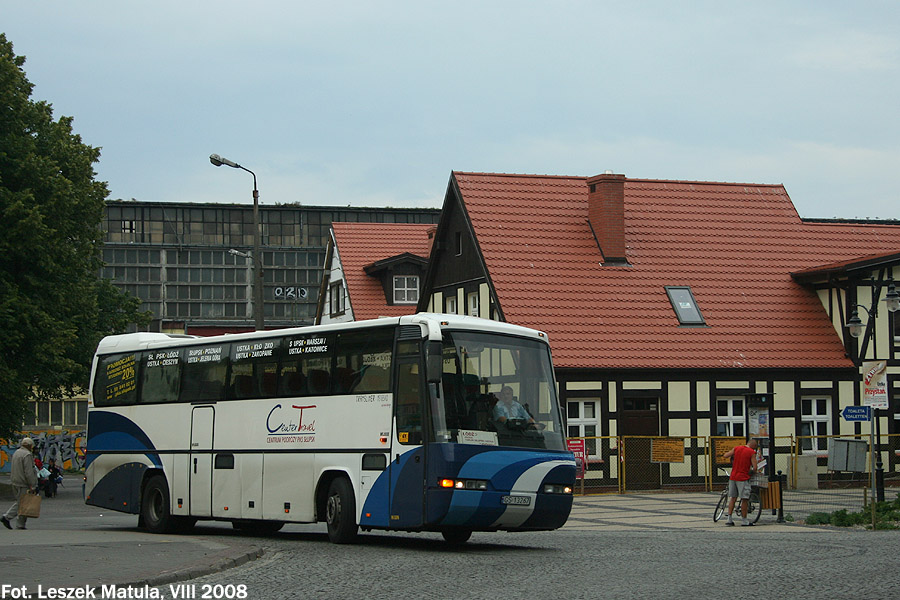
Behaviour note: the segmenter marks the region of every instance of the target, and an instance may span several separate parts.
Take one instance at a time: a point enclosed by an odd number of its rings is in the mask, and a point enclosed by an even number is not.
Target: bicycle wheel
[[[761,515],[761,501],[758,492],[751,492],[749,500],[748,511],[748,518],[751,523],[756,523],[759,519]]]
[[[727,508],[728,502],[727,490],[724,490],[721,495],[719,500],[716,506],[713,517],[714,522],[718,522],[723,516]]]

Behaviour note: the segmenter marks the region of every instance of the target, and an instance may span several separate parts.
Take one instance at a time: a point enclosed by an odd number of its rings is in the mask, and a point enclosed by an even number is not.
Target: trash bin
[[[776,480],[774,481],[769,481],[767,488],[760,488],[759,492],[762,508],[774,510],[782,508],[781,503],[781,495],[780,491],[781,487],[781,480]]]

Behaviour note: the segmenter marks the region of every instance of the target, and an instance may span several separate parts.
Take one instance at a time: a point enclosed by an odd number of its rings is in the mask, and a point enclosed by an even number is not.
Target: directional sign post
[[[841,415],[847,422],[863,422],[871,420],[871,406],[847,406],[841,411]]]

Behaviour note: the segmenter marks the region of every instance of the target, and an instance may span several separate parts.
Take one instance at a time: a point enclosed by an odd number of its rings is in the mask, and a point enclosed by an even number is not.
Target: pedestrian
[[[61,471],[59,467],[57,466],[54,458],[50,458],[46,467],[49,473],[47,480],[47,485],[45,489],[45,497],[52,497],[56,496],[59,482],[62,480]]]
[[[27,492],[34,491],[38,483],[33,456],[34,443],[31,438],[25,437],[20,441],[20,446],[13,455],[11,459],[11,471],[10,482],[12,486],[15,498],[15,502],[0,519],[3,525],[8,529],[12,529],[11,520],[16,517],[16,529],[26,529],[27,518],[18,514],[18,505],[20,496]]]
[[[724,454],[724,458],[728,459],[733,457],[731,474],[729,478],[729,499],[726,525],[735,526],[732,515],[737,498],[741,498],[741,506],[742,526],[748,526],[753,525],[748,518],[749,499],[751,491],[750,477],[758,469],[757,456],[758,439],[750,438],[745,445],[738,446]]]

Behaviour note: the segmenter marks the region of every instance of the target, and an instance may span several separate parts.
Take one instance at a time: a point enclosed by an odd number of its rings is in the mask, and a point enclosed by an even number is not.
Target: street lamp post
[[[855,304],[850,307],[851,313],[846,325],[849,333],[854,338],[859,338],[865,334],[870,327],[874,327],[878,311],[878,294],[881,288],[881,281],[877,291],[873,294],[871,309],[859,304]],[[874,450],[876,459],[874,477],[875,498],[878,502],[884,501],[884,470],[881,455],[881,435],[880,418],[877,407],[873,407],[872,411],[874,420],[876,443]],[[894,313],[900,309],[900,294],[897,290],[893,278],[892,267],[890,267],[886,279],[888,285],[884,301],[889,312]],[[858,309],[862,309],[868,316],[867,323],[863,324],[859,316]],[[858,360],[862,360],[861,355]]]
[[[218,167],[224,165],[234,168],[241,169],[251,174],[253,178],[253,222],[254,226],[252,259],[254,264],[252,285],[253,303],[253,312],[256,330],[264,330],[263,279],[260,249],[260,236],[259,219],[257,179],[254,172],[237,163],[215,154],[211,154],[209,158],[211,164]]]

